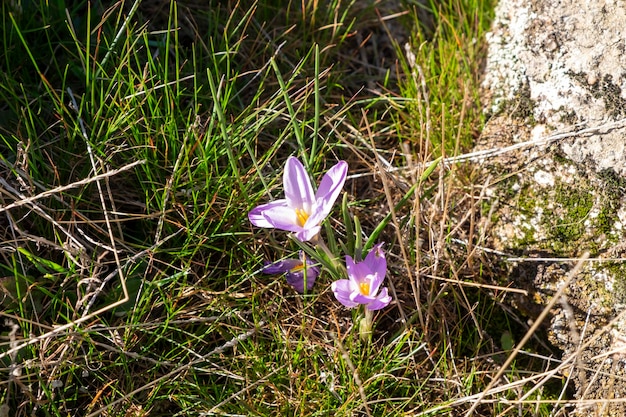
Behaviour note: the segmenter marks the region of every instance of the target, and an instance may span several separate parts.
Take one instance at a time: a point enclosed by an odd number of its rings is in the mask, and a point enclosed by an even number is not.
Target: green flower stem
[[[360,338],[363,342],[367,342],[371,341],[372,334],[372,330],[374,311],[368,309],[363,306],[360,307],[364,310],[364,314],[361,318],[359,322],[359,332]]]

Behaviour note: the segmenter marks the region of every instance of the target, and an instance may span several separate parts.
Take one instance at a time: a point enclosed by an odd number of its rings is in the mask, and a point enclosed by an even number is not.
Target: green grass
[[[504,298],[481,285],[498,281],[499,267],[450,242],[473,232],[480,214],[473,171],[426,164],[438,157],[469,150],[484,121],[479,102],[480,65],[494,4],[475,0],[407,4],[396,10],[337,0],[321,6],[315,2],[259,1],[244,5],[215,2],[138,2],[91,7],[88,2],[36,1],[2,5],[2,55],[0,74],[0,201],[2,321],[0,401],[12,415],[186,416],[191,415],[455,415],[469,409],[508,355],[499,347],[502,340],[520,341],[526,329],[514,310],[503,307]],[[353,324],[356,314],[338,305],[330,290],[331,276],[323,272],[311,294],[297,295],[280,277],[261,274],[263,263],[296,253],[298,246],[283,233],[252,228],[246,213],[256,205],[282,196],[282,166],[289,155],[299,156],[316,182],[340,158],[349,162],[351,176],[346,185],[346,219],[358,217],[364,234],[385,241],[389,264],[388,280],[395,303],[378,313],[372,342],[362,342]],[[542,346],[536,343],[527,348],[537,356],[520,356],[506,373],[511,388],[486,397],[477,410],[482,415],[495,415],[508,407],[492,399],[515,399],[535,385],[522,379],[543,372]],[[352,248],[340,209],[335,209],[324,232]],[[407,60],[403,43],[386,42],[387,36],[414,33],[407,37],[416,61]],[[534,403],[518,406],[529,415],[548,415],[552,408]],[[379,174],[380,157],[396,167],[418,168]],[[544,388],[542,399],[558,397],[560,386]],[[458,279],[479,283],[474,287],[449,282]]]

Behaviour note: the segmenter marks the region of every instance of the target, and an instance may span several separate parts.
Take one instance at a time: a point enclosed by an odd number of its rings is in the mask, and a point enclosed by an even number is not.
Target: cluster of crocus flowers
[[[274,228],[291,232],[300,242],[310,242],[325,247],[319,236],[322,222],[329,214],[346,181],[348,167],[346,161],[340,161],[325,173],[315,193],[305,168],[297,158],[289,157],[286,163],[283,178],[285,198],[258,206],[249,212],[248,217],[253,225],[264,228]],[[351,256],[346,256],[346,268],[348,279],[340,279],[332,283],[331,288],[335,297],[340,303],[349,308],[364,305],[368,323],[367,328],[371,327],[372,312],[386,307],[391,301],[386,288],[380,288],[385,277],[387,266],[381,243],[373,247],[363,261],[356,262]],[[287,282],[297,291],[301,293],[311,290],[321,269],[300,250],[298,259],[288,259],[266,265],[262,272],[273,274],[278,273],[285,274]]]

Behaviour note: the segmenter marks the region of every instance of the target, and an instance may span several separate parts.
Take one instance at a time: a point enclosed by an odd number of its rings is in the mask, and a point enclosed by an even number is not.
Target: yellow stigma
[[[362,295],[370,296],[370,283],[368,282],[362,282],[360,283],[359,284],[359,290]]]
[[[296,208],[295,211],[298,225],[302,227],[303,227],[307,220],[309,216],[310,215],[303,210],[304,209]]]

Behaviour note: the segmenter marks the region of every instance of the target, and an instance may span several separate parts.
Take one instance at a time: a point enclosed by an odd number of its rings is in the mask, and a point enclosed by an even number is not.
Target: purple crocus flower
[[[380,287],[386,273],[386,259],[381,244],[375,245],[362,262],[354,262],[352,257],[346,255],[346,266],[349,279],[344,279],[336,281],[331,284],[331,288],[338,301],[348,308],[352,308],[362,304],[369,310],[378,310],[384,308],[391,302],[391,298],[388,294],[386,286],[379,292]]]
[[[317,277],[320,273],[320,269],[315,264],[307,258],[303,251],[299,251],[299,259],[288,259],[266,265],[263,269],[263,273],[271,274],[286,273],[286,280],[298,293],[304,293],[304,286],[305,270],[306,272],[306,278],[307,290],[311,290]]]
[[[321,230],[320,224],[327,217],[345,182],[348,168],[346,161],[341,161],[329,169],[323,177],[316,194],[314,193],[312,185],[304,167],[298,159],[292,156],[286,162],[283,179],[285,198],[258,206],[249,212],[248,216],[252,224],[258,227],[279,229],[293,232],[298,240],[305,242],[315,238]]]

